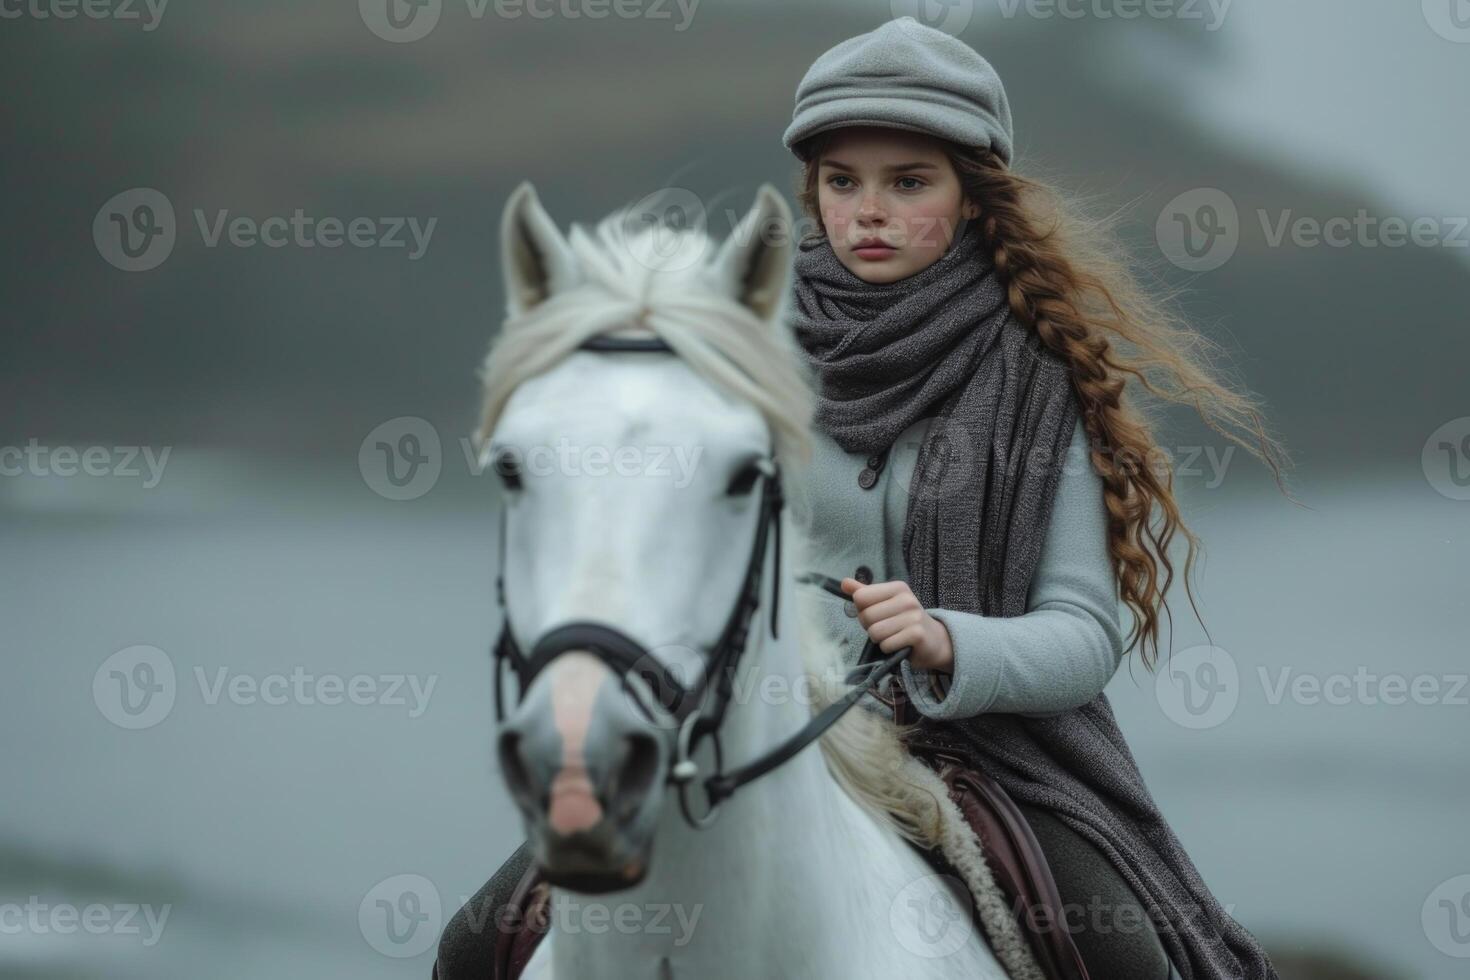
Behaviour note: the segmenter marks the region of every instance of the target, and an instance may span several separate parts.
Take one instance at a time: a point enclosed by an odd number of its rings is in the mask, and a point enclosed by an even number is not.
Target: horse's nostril
[[[619,770],[618,785],[615,797],[620,808],[626,816],[639,807],[652,787],[658,766],[658,747],[653,737],[642,733],[633,733],[627,736],[624,756]]]
[[[498,740],[497,747],[501,770],[508,787],[516,798],[528,804],[536,800],[538,796],[545,797],[546,789],[535,787],[520,752],[520,737],[518,733],[509,731],[502,734]]]

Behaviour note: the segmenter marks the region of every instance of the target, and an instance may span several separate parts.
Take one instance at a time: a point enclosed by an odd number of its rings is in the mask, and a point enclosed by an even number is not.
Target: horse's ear
[[[531,309],[556,293],[574,284],[579,278],[578,267],[569,245],[541,204],[531,181],[524,181],[510,194],[503,212],[501,228],[502,268],[508,316],[517,316]]]
[[[754,204],[723,243],[711,266],[711,270],[727,293],[750,309],[763,321],[772,319],[781,307],[790,280],[791,236],[792,214],[786,202],[771,184],[763,182],[757,190]]]

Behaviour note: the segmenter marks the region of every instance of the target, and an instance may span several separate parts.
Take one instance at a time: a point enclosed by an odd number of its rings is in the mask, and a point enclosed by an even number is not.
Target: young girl
[[[1120,596],[1135,619],[1128,641],[1152,668],[1173,568],[1166,549],[1177,531],[1187,538],[1186,591],[1197,540],[1183,524],[1148,423],[1128,401],[1136,383],[1167,400],[1195,405],[1210,426],[1279,470],[1284,454],[1264,430],[1253,400],[1218,383],[1196,352],[1215,349],[1144,294],[1120,259],[1122,247],[1073,215],[1047,187],[1012,172],[1012,119],[1002,83],[989,63],[959,39],[905,17],[840,43],[817,59],[801,82],[784,144],[804,163],[798,197],[818,231],[798,245],[792,326],[820,382],[815,455],[805,485],[795,489],[821,569],[843,569],[849,601],[831,600],[829,622],[854,654],[869,637],[886,653],[912,645],[901,688],[929,730],[1001,784],[1020,806],[1048,857],[1075,942],[1094,980],[1168,978],[1275,978],[1260,944],[1215,901],[1149,795],[1102,691],[1126,651],[1117,616]]]
[[[1129,401],[1137,385],[1166,400],[1193,405],[1213,429],[1264,460],[1277,475],[1285,454],[1265,432],[1252,399],[1219,383],[1200,356],[1216,349],[1141,290],[1103,229],[1076,217],[1048,187],[1013,172],[1012,115],[1000,80],[989,63],[960,40],[905,17],[837,45],[817,59],[801,82],[784,144],[804,163],[797,197],[817,229],[797,250],[790,323],[820,385],[813,457],[786,489],[805,521],[816,571],[844,571],[849,602],[828,602],[829,625],[855,656],[869,637],[885,652],[914,648],[892,693],[923,715],[922,737],[945,743],[1005,788],[1039,839],[1058,887],[1066,923],[1093,979],[1259,980],[1278,976],[1260,945],[1215,901],[1149,794],[1102,690],[1131,648],[1152,668],[1173,568],[1167,550],[1177,532],[1190,544],[1183,574],[1187,592],[1197,541],[1183,523],[1147,419]],[[443,980],[494,975],[498,914],[528,879],[529,853],[524,844],[446,927],[434,973]],[[1126,639],[1119,625],[1119,599],[1133,615]]]

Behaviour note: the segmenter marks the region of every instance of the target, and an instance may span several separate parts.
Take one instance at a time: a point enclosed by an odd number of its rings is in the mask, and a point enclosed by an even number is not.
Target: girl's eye
[[[915,190],[920,189],[923,185],[923,181],[916,177],[911,176],[899,178],[900,185],[907,180],[913,182],[912,186],[906,186],[902,189],[909,190]]]
[[[835,183],[838,181],[847,181],[851,179],[844,175],[836,175],[828,179],[828,184],[836,189],[845,189],[844,187]]]

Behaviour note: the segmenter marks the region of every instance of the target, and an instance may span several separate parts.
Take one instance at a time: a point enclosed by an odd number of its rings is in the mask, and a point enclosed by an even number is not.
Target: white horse
[[[507,202],[501,226],[508,318],[484,365],[485,411],[478,439],[501,487],[503,602],[510,639],[526,657],[540,648],[543,662],[502,723],[498,742],[503,774],[521,812],[535,859],[552,885],[551,927],[524,975],[582,980],[648,978],[1008,977],[1038,975],[995,892],[977,896],[994,948],[972,924],[969,893],[955,878],[937,875],[912,843],[942,847],[958,819],[937,778],[905,753],[890,722],[871,710],[851,710],[820,742],[732,794],[704,827],[702,780],[765,754],[843,692],[838,647],[816,624],[814,589],[799,589],[793,573],[804,565],[804,537],[786,509],[774,517],[786,543],[761,554],[759,603],[738,648],[730,697],[715,737],[697,738],[689,759],[679,751],[680,709],[717,699],[718,677],[699,689],[741,596],[761,528],[766,487],[799,473],[812,406],[811,380],[781,319],[789,275],[791,214],[777,191],[762,184],[752,208],[722,245],[698,231],[632,227],[629,215],[614,213],[588,234],[576,225],[565,239],[524,182]],[[585,350],[582,342],[598,336],[661,338],[669,352]],[[591,623],[611,648],[624,644],[621,662],[566,623]],[[689,814],[680,809],[671,778],[689,793]],[[683,683],[658,691],[660,669]],[[684,703],[665,696],[686,688]]]

